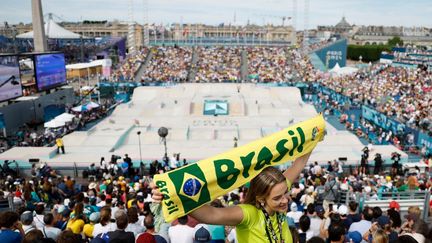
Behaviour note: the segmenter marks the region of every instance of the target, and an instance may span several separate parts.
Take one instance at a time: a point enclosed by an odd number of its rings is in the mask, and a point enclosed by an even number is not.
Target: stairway
[[[188,75],[187,79],[189,83],[195,82],[195,80],[197,69],[198,55],[198,51],[196,47],[193,47],[192,54],[191,64],[188,71]]]
[[[144,61],[145,62],[142,62],[138,70],[135,75],[135,82],[141,82],[141,77],[142,77],[144,73],[147,68],[148,64],[152,58],[153,57],[153,53],[151,48]]]
[[[240,80],[243,82],[247,82],[248,80],[248,60],[247,55],[248,53],[246,49],[243,49],[241,52],[241,58],[240,75]]]

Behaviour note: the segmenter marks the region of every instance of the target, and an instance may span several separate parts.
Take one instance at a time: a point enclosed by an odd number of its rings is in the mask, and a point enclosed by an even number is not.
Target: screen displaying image
[[[35,56],[36,78],[37,86],[39,91],[41,91],[57,87],[63,85],[67,83],[66,78],[66,74],[65,61],[64,54],[60,53],[53,54],[44,54]]]
[[[17,56],[0,56],[0,102],[15,98],[22,96],[22,88],[20,78],[19,64]]]
[[[228,102],[224,100],[205,100],[204,105],[204,110],[203,114],[206,115],[228,115],[229,111],[228,110]]]

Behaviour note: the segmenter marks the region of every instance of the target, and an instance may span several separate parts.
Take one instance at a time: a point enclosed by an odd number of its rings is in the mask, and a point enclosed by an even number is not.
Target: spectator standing
[[[353,232],[355,231],[359,232],[362,236],[369,230],[372,224],[373,214],[373,213],[372,209],[366,206],[363,210],[361,215],[362,219],[358,222],[354,223],[352,223],[349,229],[349,232]]]
[[[129,222],[129,223],[126,229],[125,230],[126,232],[130,232],[134,233],[134,236],[137,237],[137,236],[145,231],[145,229],[140,222],[138,216],[138,211],[136,207],[132,207],[127,210],[127,214]]]
[[[125,229],[127,228],[128,224],[128,219],[127,214],[123,211],[118,211],[116,214],[116,221],[117,229],[114,231],[108,232],[109,239],[109,243],[135,243],[135,237],[133,233],[131,232],[126,232]]]
[[[5,243],[18,243],[22,241],[24,234],[24,232],[21,224],[19,221],[19,215],[15,212],[7,211],[0,214],[0,242]],[[19,233],[15,231],[18,229]]]
[[[44,221],[45,225],[41,230],[45,238],[50,238],[56,241],[61,232],[61,230],[55,227],[54,226],[55,223],[53,214],[51,213],[47,213],[44,217]]]
[[[167,243],[166,239],[160,235],[156,233],[155,228],[154,216],[151,213],[145,217],[144,221],[144,225],[146,229],[146,231],[138,236],[136,240],[136,243],[149,243],[152,239],[156,243]]]
[[[22,225],[24,233],[25,234],[31,231],[32,230],[36,229],[34,225],[33,224],[33,213],[30,211],[26,211],[22,213],[20,218],[21,218]]]
[[[194,230],[193,228],[187,225],[188,221],[188,216],[186,215],[179,218],[178,219],[178,224],[174,226],[171,226],[168,230],[168,234],[171,241],[175,241],[179,243],[191,243],[193,242]]]

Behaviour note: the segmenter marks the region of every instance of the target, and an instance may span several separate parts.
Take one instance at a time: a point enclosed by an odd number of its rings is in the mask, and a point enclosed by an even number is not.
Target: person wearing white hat
[[[347,206],[342,204],[343,205],[340,205],[338,209],[337,210],[337,211],[340,215],[342,217],[346,217],[346,216],[348,213],[348,208]]]
[[[302,212],[299,212],[298,209],[297,204],[294,202],[292,202],[290,206],[290,212],[287,213],[287,217],[289,217],[293,219],[294,223],[298,224],[299,222],[300,217],[302,216]]]

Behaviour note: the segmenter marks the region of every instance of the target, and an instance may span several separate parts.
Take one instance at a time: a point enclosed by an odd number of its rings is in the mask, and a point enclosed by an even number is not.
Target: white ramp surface
[[[141,143],[142,159],[146,161],[161,159],[164,154],[164,147],[160,140],[157,131],[160,127],[166,127],[169,131],[167,138],[168,155],[175,153],[181,153],[181,157],[192,160],[204,159],[233,148],[235,136],[238,140],[239,146],[271,134],[298,122],[311,118],[317,115],[313,106],[302,102],[299,89],[292,87],[265,87],[252,84],[181,84],[176,86],[164,87],[139,87],[134,90],[133,98],[129,103],[119,105],[113,113],[87,132],[75,132],[63,137],[66,153],[49,157],[49,152],[56,148],[14,148],[0,155],[0,159],[13,159],[24,162],[36,157],[55,166],[69,166],[75,163],[79,166],[83,166],[99,162],[101,157],[108,159],[114,154],[122,156],[127,153],[134,161],[140,161],[139,143]],[[312,154],[311,161],[318,161],[322,163],[342,157],[347,158],[347,164],[357,164],[360,158],[361,150],[364,146],[352,133],[345,131],[339,131],[327,123],[327,135],[324,141],[319,144]],[[376,152],[381,153],[384,158],[388,158],[392,152],[397,151],[407,157],[402,151],[398,151],[394,146],[374,146],[371,156]],[[205,110],[208,102],[222,102],[218,108]],[[227,112],[227,114],[203,114],[206,112]],[[228,108],[224,109],[226,103]],[[140,131],[141,135],[136,134]],[[217,107],[213,105],[208,107]]]

